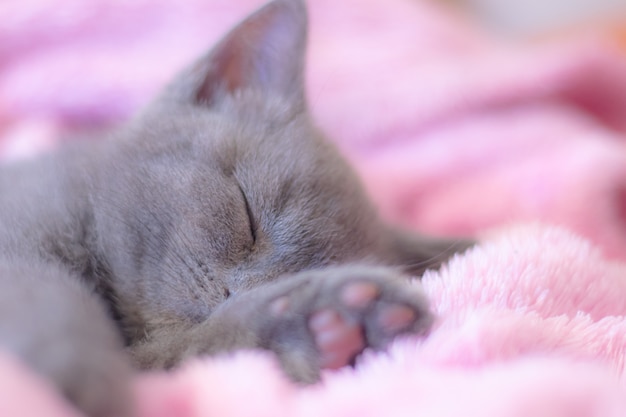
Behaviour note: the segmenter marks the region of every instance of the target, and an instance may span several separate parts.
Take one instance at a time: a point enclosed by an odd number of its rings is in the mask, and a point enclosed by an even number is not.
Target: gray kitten
[[[145,111],[106,141],[74,144],[39,159],[2,168],[0,179],[0,345],[19,356],[35,370],[54,382],[72,401],[92,416],[127,415],[131,412],[128,387],[131,363],[140,368],[171,367],[190,356],[222,353],[245,348],[260,348],[274,351],[287,373],[297,381],[317,381],[321,369],[349,365],[365,348],[382,349],[398,334],[426,334],[433,320],[423,295],[407,284],[406,274],[418,275],[441,262],[456,249],[466,248],[468,243],[430,240],[397,231],[380,221],[353,172],[313,125],[307,111],[302,83],[306,35],[306,13],[302,0],[275,0],[238,25],[208,55],[178,77]]]

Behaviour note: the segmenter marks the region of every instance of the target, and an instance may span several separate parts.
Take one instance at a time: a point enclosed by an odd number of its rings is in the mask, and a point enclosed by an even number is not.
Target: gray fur
[[[74,144],[39,159],[2,168],[0,179],[0,343],[51,380],[92,417],[129,414],[126,386],[130,363],[122,345],[130,349],[132,361],[139,367],[171,367],[188,356],[229,352],[239,348],[264,348],[274,351],[292,377],[313,382],[319,374],[316,351],[307,328],[307,316],[321,308],[334,308],[362,323],[368,346],[381,349],[395,336],[376,326],[372,313],[387,303],[401,303],[412,307],[419,317],[406,332],[426,333],[432,319],[422,295],[411,293],[402,282],[400,270],[414,275],[437,265],[456,249],[466,248],[468,243],[429,240],[398,232],[380,221],[352,170],[312,124],[304,102],[303,73],[307,17],[301,0],[275,0],[242,23],[211,52],[179,76],[144,112],[105,141]],[[336,298],[341,285],[357,279],[376,282],[383,292],[368,312],[347,311]],[[287,294],[297,308],[279,320],[266,314],[270,301]]]

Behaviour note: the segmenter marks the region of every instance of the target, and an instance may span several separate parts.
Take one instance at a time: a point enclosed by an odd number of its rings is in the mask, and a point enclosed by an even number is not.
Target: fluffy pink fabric
[[[153,417],[171,415],[172,407],[183,416],[227,415],[232,416],[382,416],[459,416],[618,416],[626,412],[625,387],[619,379],[623,372],[626,349],[626,266],[604,260],[598,251],[581,239],[563,230],[530,225],[512,229],[488,239],[486,243],[455,259],[440,273],[429,272],[422,282],[441,318],[437,328],[426,341],[404,340],[395,344],[388,355],[367,356],[356,369],[326,375],[324,386],[300,391],[284,381],[268,359],[257,354],[241,354],[231,358],[194,363],[175,375],[146,377],[139,385],[141,402],[140,416]]]
[[[388,218],[419,229],[441,233],[481,233],[495,226],[529,220],[562,225],[590,241],[554,227],[523,226],[485,235],[484,244],[451,262],[442,272],[426,274],[423,283],[441,320],[427,341],[403,340],[395,344],[389,355],[370,355],[355,369],[326,375],[323,386],[301,390],[284,381],[270,357],[258,352],[193,363],[174,375],[154,374],[137,378],[138,416],[342,416],[353,415],[608,416],[626,415],[626,387],[622,380],[626,342],[626,252],[626,155],[623,138],[626,127],[626,60],[606,43],[589,39],[563,44],[534,47],[497,43],[451,14],[417,0],[310,0],[312,31],[309,59],[309,96],[318,122],[358,166],[372,195]],[[20,157],[54,145],[61,133],[79,133],[123,121],[142,104],[181,66],[200,53],[238,19],[260,4],[262,0],[138,0],[130,3],[122,0],[22,0],[0,4],[0,151],[5,159]],[[0,357],[0,415],[76,415],[46,384],[4,355]]]

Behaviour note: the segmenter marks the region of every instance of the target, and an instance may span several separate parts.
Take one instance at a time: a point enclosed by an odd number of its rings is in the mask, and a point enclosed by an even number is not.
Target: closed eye
[[[245,205],[247,216],[248,216],[250,232],[252,237],[253,244],[256,243],[257,226],[252,213],[251,208],[245,193],[241,187],[242,186],[238,185],[243,197]]]

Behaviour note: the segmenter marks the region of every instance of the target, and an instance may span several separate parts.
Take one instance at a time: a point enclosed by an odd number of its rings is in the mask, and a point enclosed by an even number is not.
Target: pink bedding
[[[483,245],[453,260],[445,270],[424,276],[424,285],[440,318],[437,327],[427,341],[399,340],[388,355],[368,355],[355,369],[326,375],[323,386],[300,390],[283,380],[270,357],[258,352],[191,363],[180,372],[143,375],[136,378],[137,416],[349,416],[353,415],[608,416],[626,415],[626,386],[623,379],[626,338],[626,59],[606,42],[590,38],[550,45],[520,46],[495,41],[452,14],[419,0],[309,0],[312,18],[308,92],[318,123],[356,165],[373,197],[387,218],[421,230],[445,234],[474,233],[483,236]],[[78,134],[120,123],[142,105],[176,70],[203,51],[236,21],[263,2],[258,0],[90,0],[15,0],[0,4],[0,154],[4,159],[19,158],[55,145],[63,134]],[[0,357],[0,415],[39,416],[78,416],[49,386],[6,355]]]

